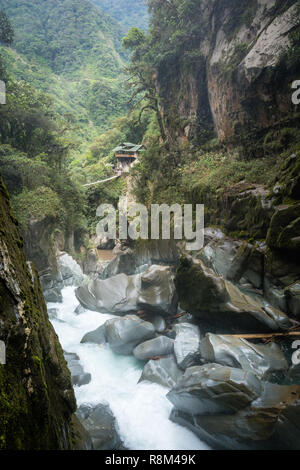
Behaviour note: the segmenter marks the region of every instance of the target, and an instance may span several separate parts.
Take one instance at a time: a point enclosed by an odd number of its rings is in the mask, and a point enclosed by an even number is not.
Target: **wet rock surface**
[[[175,326],[175,331],[176,335],[174,345],[174,351],[177,363],[179,367],[183,370],[194,365],[199,364],[200,358],[200,351],[199,349],[201,336],[199,327],[195,325],[188,323],[181,323]]]
[[[177,312],[177,297],[173,280],[173,276],[170,267],[166,266],[160,266],[152,265],[146,272],[141,275],[141,285],[139,295],[137,301],[137,305],[142,309],[147,311],[159,313],[161,315],[173,314]]]
[[[240,369],[227,367],[216,364],[209,364],[202,366],[195,366],[187,369],[174,388],[168,393],[167,398],[172,402],[176,409],[192,415],[223,414],[230,414],[244,408],[257,398],[261,392],[261,384],[257,377],[250,372],[246,372]]]
[[[81,343],[88,343],[101,344],[105,344],[107,340],[106,337],[106,327],[105,325],[101,325],[100,327],[93,331],[86,333],[81,340]]]
[[[253,344],[244,339],[240,339],[235,337],[209,334],[200,342],[200,352],[202,360],[208,362],[212,362],[233,367],[239,367],[246,371],[250,371],[256,375],[261,379],[265,379],[275,377],[280,372],[282,376],[288,369],[288,364],[283,352],[277,344],[271,343],[266,345],[260,344]]]
[[[118,450],[123,446],[117,430],[116,421],[108,405],[100,404],[94,407],[83,405],[78,409],[76,413],[82,425],[89,435],[92,441],[93,449],[96,450]]]
[[[246,332],[250,331],[261,332],[285,330],[293,325],[285,313],[278,310],[270,305],[261,298],[244,293],[239,287],[217,275],[200,261],[193,261],[192,258],[184,257],[176,274],[175,283],[177,289],[181,307],[195,315],[201,321],[208,321],[217,332],[229,332],[233,331]]]
[[[299,430],[299,405],[300,387],[279,385],[266,382],[251,382],[240,381],[237,377],[233,380],[231,374],[226,374],[224,369],[217,369],[217,373],[213,370],[215,366],[211,364],[205,373],[213,382],[203,380],[203,373],[195,368],[188,369],[186,373],[175,387],[169,392],[168,397],[175,406],[169,419],[186,426],[215,449],[299,449],[300,445],[298,436]],[[202,407],[208,395],[208,403],[213,398],[213,408],[207,408],[207,413]],[[227,412],[221,409],[223,399],[235,412]],[[228,385],[234,385],[230,390],[229,394],[223,393]],[[216,375],[221,381],[216,389]],[[193,377],[194,373],[198,376],[197,380]],[[215,393],[220,393],[219,398]],[[251,374],[252,379],[256,377]],[[218,409],[217,403],[221,405]]]
[[[91,374],[89,373],[85,373],[83,368],[80,363],[80,359],[77,354],[65,352],[64,355],[66,360],[68,364],[68,367],[71,373],[72,383],[77,386],[80,387],[84,385],[89,384],[91,381]]]
[[[173,353],[174,347],[174,341],[166,336],[158,336],[158,337],[147,341],[140,344],[133,350],[133,353],[136,358],[140,360],[148,360],[155,357],[167,356]]]
[[[124,314],[140,310],[141,309],[150,312],[162,315],[168,315],[177,311],[177,300],[172,271],[168,266],[158,266],[154,265],[142,274],[128,276],[125,274],[121,274],[102,280],[92,280],[88,285],[84,285],[78,288],[76,292],[77,297],[80,303],[86,308],[104,313]]]
[[[149,318],[149,320],[153,325],[157,333],[163,333],[166,329],[167,325],[165,320],[162,316],[158,315],[154,315]]]
[[[66,253],[62,253],[58,258],[58,268],[63,280],[64,286],[73,285],[80,285],[84,281],[84,277],[81,268],[75,260],[71,256]]]
[[[105,323],[107,341],[114,352],[118,354],[128,355],[132,354],[135,347],[139,344],[149,339],[152,339],[155,335],[155,330],[152,324],[142,320],[138,317],[134,315],[128,315],[123,318],[116,318],[109,320]]]
[[[167,357],[156,360],[150,360],[145,366],[139,382],[146,381],[153,382],[161,385],[165,387],[170,388],[174,387],[177,382],[183,373],[178,367],[176,361],[172,355]]]

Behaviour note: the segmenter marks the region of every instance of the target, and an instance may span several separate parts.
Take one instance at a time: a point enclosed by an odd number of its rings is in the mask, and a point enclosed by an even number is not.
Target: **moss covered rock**
[[[20,236],[16,220],[11,211],[8,193],[0,178],[0,325],[0,339],[6,343],[6,365],[0,365],[0,449],[72,449],[73,439],[71,420],[76,404],[69,371],[58,339],[49,321],[45,303],[36,271],[33,265],[27,262],[23,250],[23,242]]]
[[[277,249],[300,251],[300,203],[296,203],[289,205],[283,205],[278,207],[271,220],[270,227],[267,236],[267,243],[269,247]]]

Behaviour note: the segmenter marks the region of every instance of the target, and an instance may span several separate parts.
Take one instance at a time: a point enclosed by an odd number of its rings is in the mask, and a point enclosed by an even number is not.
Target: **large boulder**
[[[76,291],[77,300],[87,309],[103,313],[124,314],[138,310],[137,309],[136,300],[138,295],[138,291],[140,286],[140,276],[128,276],[124,274],[117,274],[119,275],[104,280],[94,279],[87,285],[80,286]]]
[[[141,309],[151,313],[163,315],[169,315],[177,312],[177,300],[171,267],[154,265],[142,274],[138,274],[129,276],[125,274],[121,274],[102,280],[99,279],[93,280],[87,285],[83,285],[76,290],[76,296],[79,301],[85,308],[103,313],[111,313],[120,315],[134,312]]]
[[[174,388],[168,393],[167,397],[178,410],[191,415],[223,414],[231,414],[245,408],[261,394],[261,384],[257,377],[250,372],[246,372],[241,369],[227,367],[216,364],[210,364],[203,366],[195,366],[187,369]]]
[[[88,275],[92,275],[99,272],[100,268],[100,264],[99,257],[97,249],[93,248],[92,248],[87,251],[84,262],[83,263],[83,270],[84,274]]]
[[[171,354],[170,356],[156,360],[150,360],[145,366],[139,382],[145,381],[152,382],[159,384],[165,387],[170,389],[175,386],[177,382],[183,373],[178,367],[175,359]]]
[[[246,242],[234,240],[230,238],[216,236],[216,238],[211,239],[207,245],[197,254],[196,258],[201,260],[206,266],[212,269],[218,275],[222,276],[226,279],[236,282],[240,281],[242,277],[253,285],[254,288],[261,289],[263,284],[263,254],[260,245],[254,246]]]
[[[132,249],[128,248],[125,251],[115,248],[114,251],[116,255],[108,264],[100,275],[100,279],[106,279],[115,276],[119,274],[134,275],[136,272],[136,265],[134,253]]]
[[[134,349],[133,353],[136,358],[140,360],[148,360],[155,357],[167,356],[173,353],[174,347],[174,341],[166,336],[158,336],[158,337],[147,341],[140,344]]]
[[[261,379],[268,379],[280,372],[283,374],[288,368],[288,364],[283,353],[278,345],[274,343],[268,344],[254,344],[249,342],[244,339],[240,339],[232,336],[224,336],[212,334],[207,334],[205,338],[201,341],[200,346],[201,358],[207,362],[213,362],[232,367],[239,367],[246,371],[250,371],[257,375]]]
[[[100,327],[95,330],[92,331],[85,334],[81,340],[81,343],[85,343],[104,344],[106,343],[106,327],[105,325],[101,325]]]
[[[77,386],[80,387],[84,385],[89,384],[91,381],[91,374],[89,373],[85,373],[83,368],[80,363],[80,359],[78,355],[74,353],[69,353],[65,352],[64,355],[68,365],[68,367],[71,373],[72,383]]]
[[[134,315],[128,315],[122,318],[115,318],[108,320],[105,324],[107,341],[115,353],[123,355],[130,355],[137,345],[155,336],[155,331],[154,326],[150,323],[145,321]]]
[[[95,407],[84,405],[80,406],[76,413],[81,423],[90,436],[91,438],[94,450],[118,450],[122,445],[117,429],[116,421],[108,405],[100,404]]]
[[[170,419],[175,422],[189,428],[214,449],[263,450],[300,450],[300,444],[300,418],[300,386],[286,386],[268,383],[263,383],[261,395],[248,406],[234,414],[200,415],[187,414],[177,409],[173,409]]]
[[[199,348],[200,344],[201,336],[200,331],[198,326],[187,323],[181,323],[176,325],[175,326],[176,337],[174,344],[174,351],[178,366],[182,369],[185,369],[194,365],[199,364],[200,356]]]
[[[148,270],[141,275],[141,285],[139,295],[137,301],[138,306],[142,309],[150,312],[154,312],[163,315],[169,315],[177,313],[177,296],[173,280],[173,275],[169,266],[164,266],[152,265]]]
[[[281,250],[292,251],[300,251],[300,203],[296,203],[291,205],[284,205],[278,206],[276,211],[272,217],[270,227],[267,236],[267,243],[269,247]]]
[[[77,262],[69,255],[66,253],[62,253],[58,258],[58,268],[60,272],[63,279],[64,285],[80,285],[84,280],[84,276],[81,268]]]
[[[175,278],[175,283],[177,290],[181,307],[185,310],[190,312],[203,321],[207,322],[213,330],[218,333],[227,332],[240,332],[238,333],[253,331],[258,333],[272,331],[285,330],[291,327],[292,323],[285,313],[270,306],[262,297],[249,295],[245,294],[241,289],[231,282],[217,275],[200,261],[184,256],[182,259]]]

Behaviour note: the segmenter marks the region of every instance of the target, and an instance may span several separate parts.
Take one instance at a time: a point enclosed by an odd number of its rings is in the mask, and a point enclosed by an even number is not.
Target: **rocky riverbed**
[[[289,294],[292,288],[269,290],[270,272],[265,268],[268,254],[263,244],[251,244],[226,237],[219,229],[205,229],[205,247],[199,253],[186,253],[182,247],[169,246],[161,258],[159,243],[131,248],[119,246],[115,250],[115,256],[98,275],[80,282],[78,269],[68,279],[69,286],[62,291],[63,304],[48,304],[52,320],[64,349],[75,387],[78,405],[77,416],[89,435],[89,447],[108,449],[201,449],[209,447],[215,449],[299,449],[300,403],[300,367],[292,364],[292,343],[295,338],[283,336],[280,340],[246,339],[244,334],[257,334],[284,333],[298,325],[299,301],[297,290],[297,271],[291,272],[288,282],[293,281],[293,295]],[[62,271],[62,277],[71,274],[66,267]],[[278,278],[272,277],[272,285],[278,285]],[[281,302],[283,296],[286,309],[280,309]],[[72,272],[70,260],[64,258],[66,263]],[[277,270],[286,269],[284,262]]]

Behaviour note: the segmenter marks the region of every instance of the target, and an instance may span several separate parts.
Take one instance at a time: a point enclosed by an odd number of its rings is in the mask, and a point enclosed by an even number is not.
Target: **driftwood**
[[[239,335],[220,335],[223,336],[236,338],[245,339],[250,339],[271,338],[289,336],[300,336],[300,331],[288,331],[284,333],[263,333],[259,334]]]

